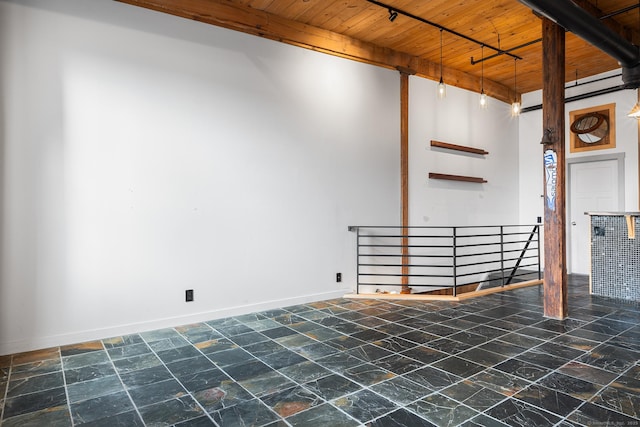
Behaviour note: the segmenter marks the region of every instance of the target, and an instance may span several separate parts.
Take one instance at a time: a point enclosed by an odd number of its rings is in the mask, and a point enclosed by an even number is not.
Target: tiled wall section
[[[636,239],[629,239],[625,216],[600,216],[592,215],[591,220],[591,255],[592,293],[598,295],[640,301],[640,218],[635,217]]]

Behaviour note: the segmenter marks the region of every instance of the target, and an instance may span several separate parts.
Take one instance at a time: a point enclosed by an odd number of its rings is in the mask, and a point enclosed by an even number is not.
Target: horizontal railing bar
[[[396,274],[374,273],[360,273],[360,276],[367,277],[436,277],[442,279],[452,278],[453,276],[449,275],[439,274]]]
[[[359,235],[358,237],[359,239],[366,238],[442,238],[451,239],[454,237],[451,235]]]
[[[426,268],[452,268],[452,265],[447,265],[425,264],[376,264],[360,263],[359,266],[362,267],[403,267]]]
[[[407,257],[411,258],[415,257],[422,258],[426,257],[437,258],[448,258],[452,259],[454,255],[440,255],[418,254],[405,255],[401,254],[362,254],[362,253],[357,256],[360,257]]]
[[[359,247],[385,247],[406,248],[451,248],[451,246],[441,245],[392,245],[372,244],[360,244]]]
[[[450,226],[349,226],[353,228],[364,229],[373,229],[371,230],[378,229],[452,229],[458,227]]]

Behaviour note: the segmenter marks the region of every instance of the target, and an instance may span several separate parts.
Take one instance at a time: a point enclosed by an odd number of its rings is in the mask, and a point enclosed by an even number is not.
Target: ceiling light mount
[[[394,22],[398,16],[398,12],[391,8],[388,8],[389,16],[388,18],[390,22]]]

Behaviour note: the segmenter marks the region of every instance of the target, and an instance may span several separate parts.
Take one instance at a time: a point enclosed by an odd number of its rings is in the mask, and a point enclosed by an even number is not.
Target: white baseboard
[[[327,292],[274,300],[252,304],[223,308],[210,311],[128,324],[118,325],[102,328],[55,335],[51,336],[29,337],[16,341],[0,343],[0,355],[6,355],[85,342],[118,336],[189,324],[272,309],[341,297],[345,294],[351,292],[350,288]]]

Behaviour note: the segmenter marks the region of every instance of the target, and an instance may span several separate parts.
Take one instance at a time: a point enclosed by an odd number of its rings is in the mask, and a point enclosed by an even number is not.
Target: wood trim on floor
[[[370,294],[346,294],[343,298],[352,299],[369,299],[392,300],[405,300],[428,301],[443,301],[458,302],[473,298],[527,287],[536,286],[543,284],[543,280],[534,280],[530,281],[518,283],[501,287],[489,288],[471,292],[464,293],[456,296],[446,295],[408,294],[382,294],[378,293]]]

